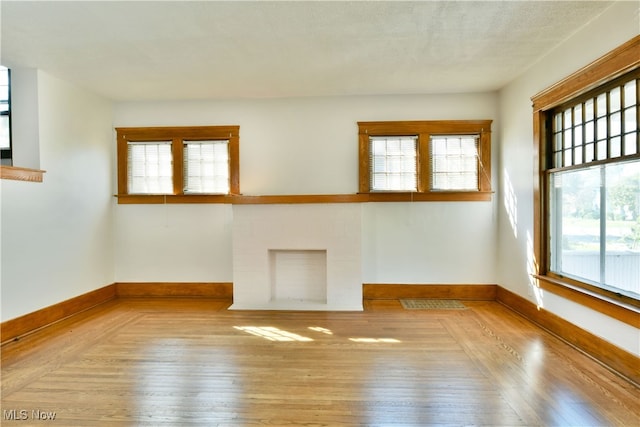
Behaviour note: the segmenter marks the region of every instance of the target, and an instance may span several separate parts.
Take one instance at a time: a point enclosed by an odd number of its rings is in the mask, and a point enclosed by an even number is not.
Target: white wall
[[[472,94],[314,98],[176,102],[122,102],[114,105],[114,126],[240,125],[240,192],[249,195],[278,194],[352,194],[358,191],[358,121],[395,120],[494,119],[493,130],[494,162],[500,144],[497,129],[497,93]],[[495,202],[426,203],[366,204],[363,215],[363,277],[365,282],[424,283],[495,283],[495,256],[497,224]],[[115,210],[116,222],[116,281],[231,281],[230,260],[231,224],[228,206],[207,207],[199,205],[169,206],[153,205],[118,205]],[[173,264],[151,262],[150,257],[160,252],[164,259],[176,260]],[[171,242],[180,233],[184,233],[178,245]],[[192,258],[184,256],[184,249],[198,255]],[[160,235],[171,238],[164,245]],[[137,270],[138,265],[144,265],[144,271]],[[186,249],[185,240],[192,245]]]
[[[1,243],[2,247],[1,268],[1,320],[7,320],[57,303],[109,284],[113,282],[112,207],[113,141],[111,127],[111,103],[37,70],[37,121],[15,120],[15,125],[28,126],[38,130],[39,152],[39,168],[46,170],[43,183],[37,183],[1,180]],[[24,88],[14,86],[17,93]],[[38,166],[34,165],[21,165],[16,162],[15,166]]]
[[[532,291],[529,273],[531,269],[533,244],[533,133],[531,97],[551,85],[595,60],[638,34],[640,29],[638,2],[617,2],[603,14],[575,33],[559,47],[553,50],[525,73],[506,87],[500,93],[501,117],[499,131],[502,137],[502,147],[500,153],[499,232],[498,281],[500,285],[535,302],[536,298]],[[542,293],[540,302],[546,309],[636,355],[640,355],[640,330],[554,295]]]

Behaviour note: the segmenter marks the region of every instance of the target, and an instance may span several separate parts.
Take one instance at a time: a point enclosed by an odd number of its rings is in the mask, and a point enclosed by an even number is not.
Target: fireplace
[[[361,245],[361,206],[357,204],[277,204],[273,205],[233,205],[233,268],[234,302],[230,309],[299,310],[362,310]]]

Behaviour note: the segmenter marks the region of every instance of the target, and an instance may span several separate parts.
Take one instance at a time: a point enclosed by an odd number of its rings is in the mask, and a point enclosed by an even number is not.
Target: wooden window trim
[[[117,136],[117,150],[118,204],[195,203],[224,203],[227,195],[192,194],[187,195],[183,193],[183,140],[191,140],[224,139],[229,141],[230,195],[240,194],[239,177],[239,126],[199,126],[177,127],[124,127],[116,128]],[[173,166],[173,195],[147,195],[141,194],[129,195],[127,188],[127,171],[128,167],[127,145],[128,141],[157,141],[159,140],[172,141]]]
[[[358,122],[359,132],[359,194],[368,194],[372,201],[397,201],[401,199],[409,201],[486,201],[491,199],[491,126],[492,120],[442,120],[438,121],[392,121]],[[479,189],[475,191],[431,191],[431,177],[429,161],[429,145],[430,135],[441,135],[480,134],[478,158]],[[416,134],[419,138],[418,155],[418,189],[417,193],[370,191],[370,149],[369,136],[412,136]],[[407,194],[411,195],[410,200],[406,200]]]
[[[532,97],[533,105],[534,173],[534,263],[536,267],[535,277],[542,288],[620,320],[625,319],[629,316],[636,317],[640,314],[640,301],[579,281],[560,276],[550,271],[548,252],[549,248],[548,221],[549,207],[545,198],[548,192],[546,176],[546,171],[551,166],[547,164],[547,122],[552,119],[547,113],[572,99],[577,98],[594,89],[605,85],[619,77],[640,68],[640,35],[630,40],[562,80]],[[610,309],[612,304],[617,306],[615,310]]]
[[[27,168],[11,166],[0,166],[0,179],[34,182],[43,182],[43,174],[46,172],[43,170]]]

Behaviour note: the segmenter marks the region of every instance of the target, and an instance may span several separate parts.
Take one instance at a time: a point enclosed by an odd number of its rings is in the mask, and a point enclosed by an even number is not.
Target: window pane
[[[554,132],[558,132],[561,128],[562,130],[562,115],[563,114],[559,113],[554,116]]]
[[[574,120],[575,124],[581,124],[582,122],[582,104],[579,104],[574,107]]]
[[[594,135],[594,123],[595,122],[591,121],[586,123],[585,128],[585,142],[592,142],[595,140]]]
[[[628,155],[637,154],[637,137],[636,133],[632,133],[624,136],[624,143],[625,155]]]
[[[607,121],[606,117],[604,117],[597,120],[597,139],[600,140],[604,140],[607,136]]]
[[[600,168],[590,168],[581,170],[555,173],[552,177],[552,188],[550,204],[552,208],[551,213],[551,264],[552,270],[558,273],[595,281],[599,281],[600,275],[599,253],[600,243]]]
[[[572,145],[572,133],[571,129],[568,129],[564,131],[564,148],[570,148]]]
[[[615,87],[617,88],[612,89],[610,93],[610,100],[609,98],[610,105],[610,109],[609,107],[610,112],[614,112],[620,110],[621,101],[620,98],[620,87]]]
[[[585,121],[589,121],[594,119],[594,99],[590,99],[585,102]]]
[[[610,121],[609,136],[616,136],[621,134],[621,116],[620,112],[619,112],[612,114],[610,117]]]
[[[371,176],[370,186],[372,191],[417,191],[417,136],[392,136],[388,137],[370,137],[370,172]]]
[[[636,80],[633,80],[624,85],[624,106],[627,107],[632,106],[636,104]]]
[[[596,101],[597,105],[597,117],[602,117],[606,115],[607,111],[607,109],[606,94],[602,94],[597,97]]]
[[[0,149],[6,149],[10,148],[10,138],[9,119],[9,115],[0,115]]]
[[[171,141],[162,141],[160,142],[128,142],[128,194],[173,194]]]
[[[589,143],[591,144],[585,144],[585,162],[590,162],[594,160],[594,144]]]
[[[618,135],[618,137],[612,138],[610,142],[610,153],[609,157],[612,158],[619,157],[621,154],[621,139]]]
[[[572,110],[570,109],[568,109],[564,111],[564,129],[569,129],[572,125]]]
[[[624,110],[624,132],[627,133],[638,130],[637,124],[636,111],[636,107],[632,107]]]
[[[604,282],[608,286],[640,294],[640,161],[619,163],[606,166],[606,237],[605,272]]]
[[[223,194],[228,194],[230,190],[229,169],[228,140],[222,141],[185,141],[184,148],[184,193],[190,193]]]
[[[640,161],[613,163],[612,164],[585,169],[553,173],[551,180],[550,204],[551,268],[556,273],[593,283],[608,289],[636,297],[640,296],[640,215]]]
[[[432,190],[478,190],[478,162],[477,158],[478,136],[474,135],[452,135],[450,136],[433,136],[431,139],[431,159],[432,181]]]

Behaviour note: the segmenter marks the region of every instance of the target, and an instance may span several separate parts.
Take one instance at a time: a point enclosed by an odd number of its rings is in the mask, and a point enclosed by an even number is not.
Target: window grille
[[[590,97],[581,102],[554,111],[552,126],[552,144],[550,163],[554,169],[575,166],[624,157],[640,153],[638,134],[638,95],[639,79],[634,79],[618,84],[606,91]]]

